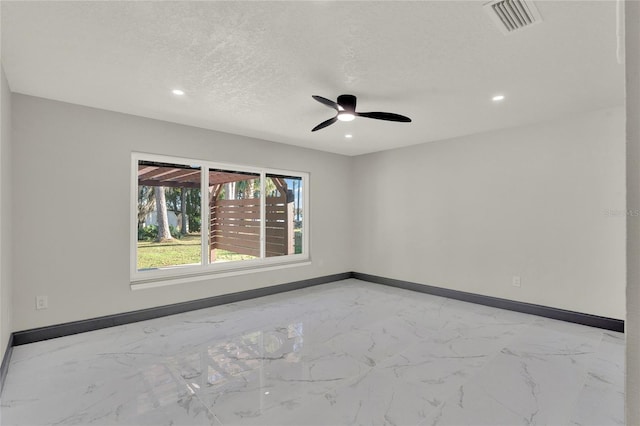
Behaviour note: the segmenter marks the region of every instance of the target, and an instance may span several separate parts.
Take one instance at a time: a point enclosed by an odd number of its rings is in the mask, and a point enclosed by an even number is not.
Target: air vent
[[[486,11],[499,28],[505,35],[528,27],[542,21],[540,14],[532,1],[524,0],[499,0],[492,1],[484,5]]]

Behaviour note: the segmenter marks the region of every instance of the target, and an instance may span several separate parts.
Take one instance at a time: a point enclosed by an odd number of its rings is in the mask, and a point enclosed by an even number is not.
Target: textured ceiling
[[[279,2],[15,2],[2,0],[2,61],[12,91],[349,155],[360,154],[551,119],[587,110],[624,104],[624,67],[617,62],[616,1],[536,1],[544,22],[507,36],[500,32],[477,1],[347,2]],[[388,111],[410,116],[414,122],[407,124],[361,118],[311,133],[311,128],[333,115],[331,110],[310,98],[314,94],[333,99],[346,92],[357,96],[359,111]],[[499,105],[489,99],[498,92],[507,96]],[[187,94],[179,98],[170,93],[173,88],[182,88]]]

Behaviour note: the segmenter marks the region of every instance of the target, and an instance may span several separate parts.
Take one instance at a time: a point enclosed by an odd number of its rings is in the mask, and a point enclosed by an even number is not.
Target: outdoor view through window
[[[302,176],[278,174],[211,167],[205,162],[196,165],[142,160],[137,160],[137,226],[136,271],[168,270],[179,267],[200,266],[299,254],[303,253],[304,189]],[[203,180],[208,186],[203,200]]]
[[[202,229],[201,210],[201,167],[140,161],[138,169],[138,232],[137,269],[141,270],[201,263],[201,233]]]

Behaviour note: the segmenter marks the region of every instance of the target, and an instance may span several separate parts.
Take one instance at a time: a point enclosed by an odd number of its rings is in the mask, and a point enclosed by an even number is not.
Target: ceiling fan
[[[313,95],[312,97],[317,101],[337,111],[337,115],[334,117],[321,123],[312,129],[312,132],[322,129],[338,121],[351,121],[357,116],[389,121],[404,122],[411,122],[410,118],[402,115],[384,112],[362,112],[360,113],[355,111],[356,105],[356,96],[345,94],[338,96],[337,102],[335,102],[320,96]]]

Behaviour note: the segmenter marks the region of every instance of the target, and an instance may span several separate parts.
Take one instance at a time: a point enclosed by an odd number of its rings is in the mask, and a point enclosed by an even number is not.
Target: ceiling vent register
[[[503,33],[508,34],[528,27],[542,21],[542,19],[536,7],[532,1],[524,0],[498,0],[489,2],[484,5],[485,10]]]

